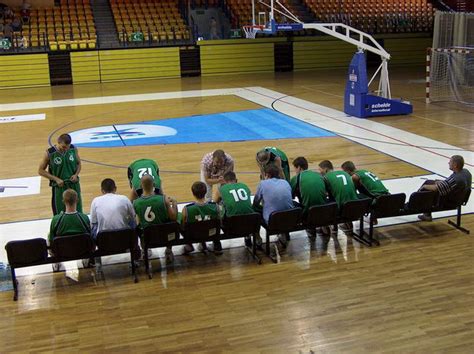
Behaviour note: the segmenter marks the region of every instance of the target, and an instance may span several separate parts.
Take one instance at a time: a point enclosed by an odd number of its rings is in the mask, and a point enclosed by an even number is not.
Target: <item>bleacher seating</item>
[[[157,0],[142,0],[138,1],[126,0],[110,0],[111,7],[113,14],[117,31],[119,34],[119,39],[122,43],[130,41],[132,33],[142,32],[145,42],[170,42],[190,39],[190,32],[179,10],[178,4],[177,0],[167,0],[163,1]]]
[[[13,32],[13,41],[16,47],[22,40],[21,46],[28,47],[45,47],[49,46],[51,50],[66,49],[74,49],[96,48],[96,32],[91,8],[88,0],[61,0],[60,5],[48,8],[31,8],[30,13],[29,21],[23,23],[21,31]],[[16,17],[20,17],[20,8],[13,8]],[[11,23],[12,19],[2,19],[4,25]]]
[[[393,33],[416,32],[428,32],[432,30],[434,10],[432,4],[425,0],[348,0],[341,2],[337,0],[304,0],[305,4],[314,14],[319,22],[331,23],[334,22],[341,22],[369,33]]]
[[[334,0],[302,0],[308,10],[313,13],[318,22],[331,23],[344,23],[369,33],[394,33],[417,32],[428,32],[432,30],[434,10],[432,4],[425,0],[348,0],[344,1]],[[252,23],[252,0],[226,0],[227,5],[232,14],[231,19],[233,27],[239,27]],[[268,8],[256,1],[256,15],[260,12],[268,12]],[[295,13],[290,2],[286,0],[281,3],[293,13]],[[277,22],[288,22],[281,14],[274,14]],[[258,18],[255,19],[258,25]]]
[[[233,27],[240,27],[244,25],[248,25],[252,24],[252,0],[227,0],[226,3],[231,14],[231,23]],[[265,19],[261,18],[260,20],[262,25],[264,20],[268,21],[268,16],[269,8],[255,0],[255,8],[256,24],[259,24],[258,13],[260,12],[264,12],[267,14]],[[283,23],[288,21],[280,14],[275,12],[275,18],[278,23]],[[287,0],[283,0],[279,2],[281,2],[288,10],[292,11],[292,7]]]

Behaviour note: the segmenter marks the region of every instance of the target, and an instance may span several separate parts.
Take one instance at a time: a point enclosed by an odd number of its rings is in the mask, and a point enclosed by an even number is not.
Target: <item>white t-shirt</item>
[[[109,193],[95,198],[92,202],[91,207],[90,218],[91,224],[97,224],[97,232],[105,231],[109,231],[128,228],[130,227],[130,222],[135,220],[135,212],[132,204],[128,198],[122,195]]]

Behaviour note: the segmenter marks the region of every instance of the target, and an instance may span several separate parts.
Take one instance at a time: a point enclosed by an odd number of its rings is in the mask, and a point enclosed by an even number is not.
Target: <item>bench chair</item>
[[[143,230],[143,238],[142,236],[144,252],[145,268],[150,280],[152,277],[152,271],[150,261],[148,257],[148,250],[155,248],[160,248],[182,244],[179,237],[179,224],[174,221],[170,222],[156,225],[151,225],[147,227]]]
[[[276,263],[278,262],[277,257],[271,256],[270,251],[270,235],[285,234],[288,236],[290,232],[294,231],[298,231],[302,229],[302,209],[298,207],[280,211],[274,212],[270,215],[269,219],[268,224],[262,222],[262,225],[266,231],[266,244],[265,253],[272,261]]]
[[[225,217],[222,223],[222,228],[223,234],[221,235],[221,239],[228,239],[252,236],[252,249],[246,248],[251,254],[254,259],[261,265],[261,258],[257,254],[257,249],[256,240],[260,230],[261,224],[261,215],[258,213],[251,213],[249,214],[237,215],[233,216]]]

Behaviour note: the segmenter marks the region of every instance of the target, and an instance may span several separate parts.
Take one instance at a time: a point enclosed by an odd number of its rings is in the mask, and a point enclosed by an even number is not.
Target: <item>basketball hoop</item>
[[[244,30],[246,38],[251,39],[255,39],[256,35],[258,32],[263,30],[264,26],[258,25],[245,25],[247,26],[243,26],[243,30]]]

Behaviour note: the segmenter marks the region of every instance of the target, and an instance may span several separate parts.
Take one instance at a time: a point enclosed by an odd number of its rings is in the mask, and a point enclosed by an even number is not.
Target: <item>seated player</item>
[[[48,238],[49,244],[57,237],[84,234],[91,234],[90,222],[88,216],[82,213],[77,211],[78,197],[77,192],[71,189],[68,189],[63,192],[63,202],[65,206],[65,211],[62,211],[54,216],[50,225],[50,230]],[[53,271],[59,271],[61,263],[55,263],[53,266]]]
[[[175,199],[164,195],[159,195],[155,194],[154,180],[151,175],[145,174],[141,179],[141,185],[143,192],[141,196],[133,202],[133,206],[136,213],[138,228],[141,236],[143,234],[143,230],[148,226],[166,223],[177,219],[177,203]],[[165,252],[167,262],[171,263],[174,259],[171,246],[168,246]]]
[[[133,162],[129,165],[127,173],[131,190],[130,198],[129,198],[132,202],[139,197],[140,197],[143,192],[141,185],[141,178],[146,174],[151,175],[154,180],[154,190],[155,194],[163,194],[162,185],[161,180],[159,174],[159,167],[157,163],[153,160],[149,159],[140,159]]]
[[[324,178],[329,195],[334,199],[337,204],[339,209],[347,202],[358,199],[355,186],[350,175],[343,171],[334,171],[333,164],[328,160],[322,160],[319,165],[319,169]],[[342,231],[352,233],[353,228],[352,221],[340,226]]]
[[[270,216],[273,212],[287,210],[295,207],[294,205],[292,197],[290,184],[284,179],[280,178],[280,174],[281,170],[275,164],[270,164],[265,167],[264,173],[265,179],[260,182],[257,188],[257,191],[254,197],[253,205],[254,209],[259,210],[263,204],[262,214],[264,221],[268,224]],[[287,243],[287,234],[281,234],[278,238],[282,246],[286,249]]]
[[[256,160],[261,172],[260,176],[262,180],[265,179],[265,167],[270,164],[275,164],[279,168],[279,172],[280,178],[285,179],[290,183],[290,175],[289,164],[288,159],[285,153],[281,150],[275,147],[266,147],[258,152],[257,151]]]
[[[254,212],[250,198],[251,194],[250,190],[246,184],[238,182],[235,173],[230,171],[223,175],[224,182],[214,194],[213,200],[217,203],[222,203],[223,209],[223,219],[230,216],[250,214]],[[251,237],[245,237],[245,243],[247,247],[252,247]],[[259,238],[261,243],[260,235],[257,238],[257,244]]]
[[[445,180],[428,180],[420,187],[420,191],[425,190],[437,192],[439,197],[437,205],[442,208],[454,208],[461,204],[466,196],[472,185],[472,176],[470,172],[464,168],[464,160],[462,156],[458,155],[453,155],[449,161],[449,169],[454,172]],[[431,213],[426,213],[418,216],[419,219],[425,221],[432,221]]]
[[[362,194],[366,196],[371,198],[375,198],[381,195],[389,194],[388,190],[377,176],[371,172],[366,170],[358,170],[352,161],[345,161],[341,166],[342,169],[351,176],[353,182],[357,190]]]
[[[183,207],[182,213],[177,216],[181,224],[183,229],[185,229],[187,223],[193,223],[208,220],[219,219],[219,213],[217,204],[213,202],[208,202],[205,198],[207,190],[206,183],[199,181],[193,183],[191,190],[196,201]],[[213,250],[215,254],[222,254],[222,248],[220,240],[218,240],[213,242],[214,249]],[[186,244],[184,247],[184,254],[188,254],[194,251],[194,248],[192,244]],[[200,251],[206,251],[207,247],[205,242],[200,244]]]
[[[323,177],[317,173],[308,169],[308,162],[305,157],[298,157],[293,160],[293,165],[297,174],[291,180],[292,196],[297,198],[303,209],[303,216],[305,219],[311,206],[324,205],[327,201],[327,195],[326,186]],[[312,238],[316,235],[315,230],[306,230],[308,237]]]

